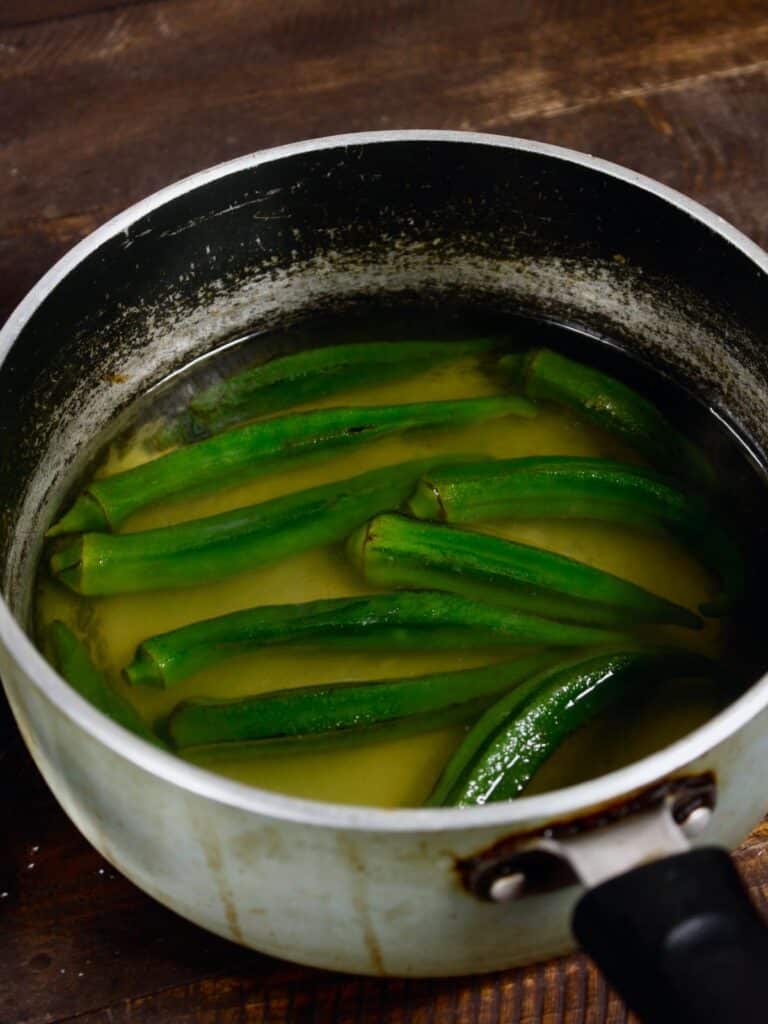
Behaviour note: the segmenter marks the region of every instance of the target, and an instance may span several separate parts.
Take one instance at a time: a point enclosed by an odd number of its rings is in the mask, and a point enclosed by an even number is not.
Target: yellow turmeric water
[[[37,600],[37,628],[61,618],[87,641],[93,660],[151,724],[159,724],[178,702],[192,696],[232,697],[324,682],[376,679],[479,666],[514,656],[515,649],[402,652],[323,651],[272,647],[225,661],[164,692],[125,684],[121,675],[142,639],[189,623],[255,605],[291,603],[371,592],[338,546],[315,549],[216,583],[176,590],[93,598],[80,598],[40,571]],[[536,419],[506,418],[455,429],[411,431],[352,450],[315,456],[218,493],[151,507],[133,516],[122,529],[136,531],[194,519],[347,477],[366,470],[439,453],[506,458],[542,454],[599,456],[637,462],[638,458],[615,439],[552,407],[543,405]],[[422,803],[466,727],[455,726],[410,736],[364,736],[334,745],[294,744],[290,749],[197,755],[197,762],[230,778],[294,796],[383,807],[416,806]],[[648,689],[571,737],[538,774],[528,792],[542,791],[594,777],[668,744],[711,716],[726,700],[716,684],[680,682],[659,693],[650,680]],[[716,582],[687,551],[672,541],[601,522],[544,520],[486,523],[472,527],[561,553],[625,578],[693,610],[717,592]],[[498,394],[501,386],[467,357],[404,380],[313,401],[311,407],[419,402]],[[671,627],[645,627],[642,636],[663,642],[683,636],[687,647],[718,658],[727,642],[727,620],[708,619],[699,633]],[[140,429],[132,439],[110,449],[98,473],[108,475],[151,458]]]

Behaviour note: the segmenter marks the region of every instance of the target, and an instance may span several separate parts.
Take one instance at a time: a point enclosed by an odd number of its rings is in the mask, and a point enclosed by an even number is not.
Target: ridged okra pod
[[[696,614],[631,582],[565,556],[539,548],[443,524],[415,520],[402,515],[385,513],[376,517],[349,537],[347,548],[351,558],[369,583],[384,587],[435,588],[552,619],[614,627],[646,623],[670,624],[697,629],[702,624]]]
[[[397,432],[418,428],[458,426],[480,420],[511,415],[530,417],[535,415],[535,406],[525,399],[512,396],[367,407],[334,408],[278,417],[236,428],[179,449],[112,476],[92,480],[70,510],[47,532],[49,536],[87,530],[115,530],[139,509],[167,500],[214,491],[255,477],[296,457],[361,445]]]
[[[522,793],[539,768],[574,731],[627,694],[630,689],[663,679],[713,675],[717,667],[706,658],[685,652],[649,650],[622,650],[583,656],[549,668],[527,680],[488,709],[471,730],[450,759],[427,802],[431,806],[468,806],[515,798]]]
[[[451,649],[520,646],[546,646],[569,647],[611,645],[627,641],[627,636],[609,630],[559,623],[443,593],[429,592],[373,594],[369,596],[327,599],[301,604],[260,606],[197,622],[143,641],[125,672],[128,682],[166,689],[199,671],[243,653],[274,645],[308,646],[325,649],[392,650]]]
[[[713,468],[700,450],[674,427],[653,403],[622,382],[612,376],[546,348],[541,348],[503,357],[498,364],[529,398],[547,400],[571,408],[579,415],[607,432],[615,434],[653,463],[667,471],[700,485],[711,486],[715,479]]]
[[[274,358],[210,385],[197,394],[177,420],[164,426],[157,436],[157,443],[184,443],[217,433],[233,425],[356,388],[374,386],[409,376],[462,357],[483,355],[493,344],[483,338],[448,342],[427,341],[365,342],[312,348]]]
[[[65,623],[55,620],[47,628],[45,637],[54,666],[73,688],[95,707],[125,728],[151,743],[162,746],[161,742],[130,702],[114,689],[102,672],[93,664],[86,646]]]
[[[454,523],[468,523],[486,520],[568,518],[602,520],[652,533],[666,532],[687,547],[703,564],[721,579],[721,592],[715,599],[700,606],[704,615],[720,615],[728,611],[742,598],[744,587],[744,563],[741,551],[706,500],[699,495],[685,492],[654,470],[605,459],[561,456],[539,456],[514,459],[483,460],[435,467],[422,477],[405,508],[414,516]]]
[[[455,721],[455,712],[464,709],[466,716],[479,713],[482,708],[524,679],[538,673],[555,662],[558,655],[548,651],[482,667],[405,678],[333,683],[293,688],[230,699],[193,698],[182,702],[171,712],[166,730],[175,748],[300,738],[317,735],[340,736],[353,732],[394,725],[405,719],[425,731],[441,727],[447,715]]]
[[[430,464],[423,459],[374,470],[349,478],[193,521],[151,530],[121,534],[88,533],[72,538],[50,557],[51,575],[77,593],[92,596],[190,586],[217,581],[317,546],[344,539],[350,531],[380,510],[398,507],[412,490],[415,480]]]

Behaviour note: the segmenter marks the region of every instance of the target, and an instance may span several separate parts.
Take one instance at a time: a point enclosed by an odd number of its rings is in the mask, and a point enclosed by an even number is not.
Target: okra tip
[[[53,620],[46,626],[44,636],[47,648],[51,651],[52,655],[51,659],[57,667],[60,665],[63,651],[67,650],[72,644],[74,640],[73,634],[69,627],[61,620]]]
[[[439,491],[428,478],[422,477],[418,482],[415,490],[404,506],[407,514],[419,519],[446,521],[446,515]]]
[[[82,583],[82,573],[83,551],[84,542],[81,535],[52,554],[49,564],[51,574],[56,580],[64,584],[77,593],[81,593]]]
[[[498,362],[498,367],[513,380],[523,385],[528,366],[536,356],[538,350],[534,349],[521,352],[516,352],[507,354],[501,357]]]
[[[347,556],[352,566],[359,572],[364,575],[365,571],[365,563],[366,549],[367,545],[373,537],[372,531],[372,527],[375,520],[372,519],[356,529],[349,535],[345,547]]]
[[[694,612],[687,608],[681,605],[677,605],[671,602],[666,602],[669,610],[669,616],[668,621],[670,625],[675,625],[697,631],[703,629],[704,625],[702,618]]]
[[[80,496],[66,513],[47,530],[46,537],[51,538],[65,534],[81,532],[92,530],[101,531],[110,530],[110,524],[100,504],[90,495],[86,493]]]
[[[154,658],[140,646],[137,650],[132,662],[123,669],[123,676],[130,685],[140,685],[147,686],[157,689],[166,689],[165,680],[161,670]]]
[[[192,443],[202,439],[207,433],[196,418],[189,412],[184,412],[176,420],[160,420],[156,428],[150,435],[147,441],[152,450],[165,452],[182,445]]]

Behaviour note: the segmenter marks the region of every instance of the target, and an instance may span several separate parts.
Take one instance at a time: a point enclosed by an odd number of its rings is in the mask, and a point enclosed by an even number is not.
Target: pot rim
[[[739,730],[768,705],[768,675],[764,675],[747,692],[706,723],[673,744],[626,767],[588,781],[540,795],[472,808],[410,808],[393,810],[296,798],[236,782],[157,748],[124,729],[84,700],[45,660],[0,595],[0,643],[38,689],[64,715],[117,754],[150,773],[199,796],[255,814],[312,826],[396,833],[451,831],[515,825],[576,815],[587,808],[612,801],[655,782],[699,758]],[[356,145],[399,142],[439,142],[491,146],[527,152],[586,167],[653,194],[702,223],[738,249],[768,277],[768,254],[718,215],[683,194],[629,168],[563,147],[494,134],[444,130],[398,130],[363,132],[322,137],[258,151],[204,169],[159,190],[110,219],[67,252],[29,291],[0,331],[0,371],[11,348],[31,316],[72,269],[108,239],[127,230],[143,216],[180,195],[232,173],[303,153]]]

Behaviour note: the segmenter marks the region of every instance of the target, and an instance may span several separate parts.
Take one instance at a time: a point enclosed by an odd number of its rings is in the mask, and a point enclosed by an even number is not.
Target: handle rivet
[[[681,829],[688,838],[695,838],[702,834],[708,826],[712,817],[712,808],[702,805],[693,809],[681,824]]]
[[[488,893],[490,899],[495,902],[507,902],[517,898],[525,884],[525,876],[521,871],[499,876],[492,883],[489,888]]]

